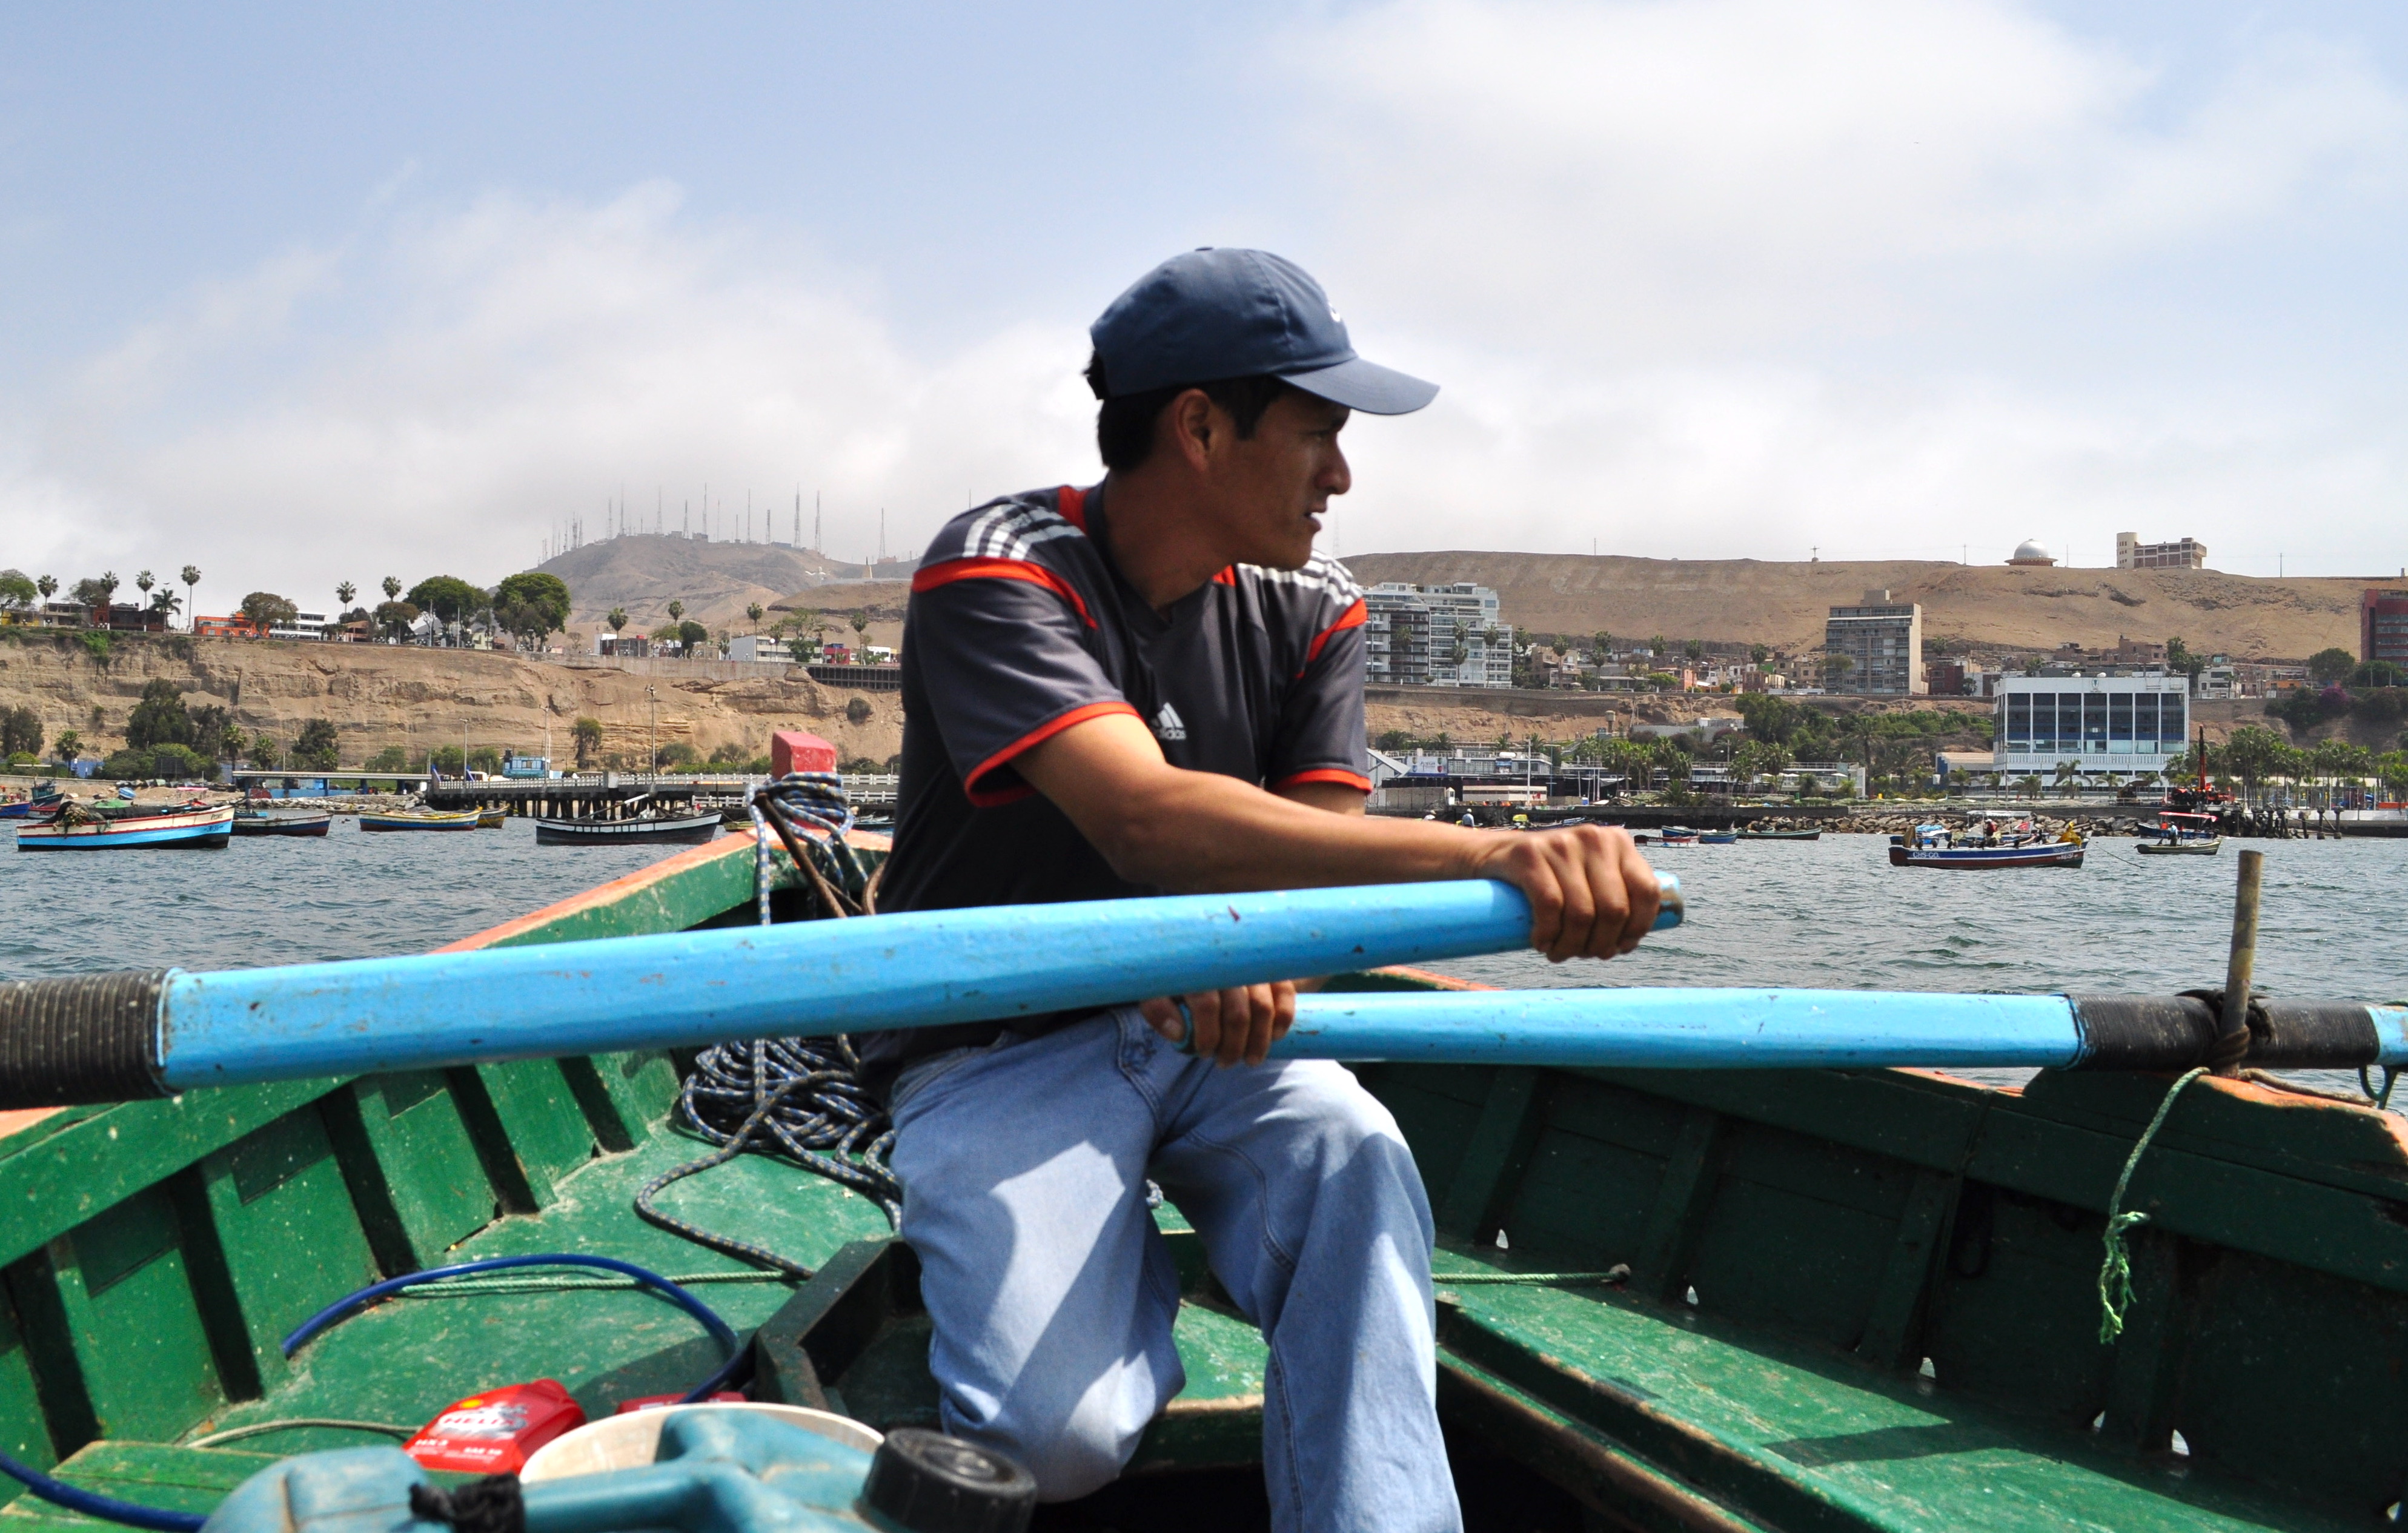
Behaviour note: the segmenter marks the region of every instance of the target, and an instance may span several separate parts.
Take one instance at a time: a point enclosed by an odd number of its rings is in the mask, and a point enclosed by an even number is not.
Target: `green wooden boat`
[[[2008,1092],[1924,1072],[1662,1073],[1364,1066],[1413,1143],[1440,1218],[1440,1395],[1470,1527],[1487,1529],[2366,1528],[2394,1517],[2408,1470],[2408,1139],[2390,1115],[2241,1082],[2201,1081],[2179,1097],[2131,1182],[2134,1301],[2120,1340],[2100,1341],[2101,1220],[2119,1170],[2168,1087],[2164,1078],[2067,1074]],[[638,1219],[637,1189],[700,1152],[668,1125],[679,1068],[666,1055],[631,1054],[194,1093],[171,1101],[0,1115],[0,1448],[77,1483],[132,1500],[200,1512],[279,1454],[380,1440],[327,1420],[415,1427],[473,1390],[552,1376],[599,1416],[625,1399],[685,1389],[720,1361],[714,1344],[676,1308],[585,1274],[520,1280],[376,1307],[284,1359],[278,1339],[323,1305],[378,1277],[479,1256],[566,1250],[611,1255],[685,1278],[751,1338],[756,1397],[834,1409],[881,1427],[934,1420],[913,1262],[873,1202],[784,1162],[746,1154],[662,1193],[664,1208],[813,1268],[808,1282],[766,1274]],[[1140,1530],[1259,1526],[1260,1340],[1220,1295],[1176,1209],[1162,1209],[1186,1288],[1178,1331],[1191,1385],[1153,1427],[1127,1476],[1087,1502],[1044,1510],[1039,1526]],[[469,939],[463,946],[557,942],[752,921],[752,846],[729,838]],[[0,1512],[7,1526],[97,1525],[23,1497]],[[1433,976],[1393,970],[1339,980],[1353,990],[1445,985]],[[810,895],[789,886],[774,896],[781,919],[810,915]]]

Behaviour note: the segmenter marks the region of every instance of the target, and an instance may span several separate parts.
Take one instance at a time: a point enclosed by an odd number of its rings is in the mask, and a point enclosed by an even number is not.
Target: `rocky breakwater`
[[[591,717],[603,728],[592,763],[639,767],[652,746],[684,742],[705,758],[724,747],[746,759],[765,754],[773,729],[805,729],[832,740],[846,759],[887,760],[900,750],[900,697],[822,686],[796,667],[763,666],[759,676],[651,675],[506,653],[367,644],[119,636],[104,658],[65,634],[0,629],[0,708],[29,707],[41,722],[46,746],[68,729],[79,735],[84,755],[104,755],[125,744],[126,721],[147,684],[162,679],[174,685],[189,708],[218,706],[247,732],[266,734],[288,750],[305,724],[322,718],[335,725],[344,768],[359,767],[390,747],[414,761],[446,745],[548,753],[564,766],[576,759],[575,724]]]

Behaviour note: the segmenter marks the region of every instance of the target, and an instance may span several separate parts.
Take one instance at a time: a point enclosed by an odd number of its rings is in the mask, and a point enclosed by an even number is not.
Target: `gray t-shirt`
[[[896,849],[878,890],[882,912],[1123,897],[1160,892],[1123,881],[1061,811],[1019,778],[1012,760],[1062,729],[1105,713],[1129,713],[1148,723],[1170,765],[1228,775],[1269,788],[1320,780],[1369,790],[1363,707],[1365,602],[1344,566],[1318,555],[1296,572],[1233,566],[1158,616],[1118,573],[1105,552],[1101,492],[1064,487],[1002,498],[954,518],[930,546],[913,580],[901,661],[905,724]],[[859,1041],[867,1083],[882,1093],[906,1063],[935,1052],[992,1041],[1001,1028],[991,1023],[865,1035]],[[1078,1014],[1014,1022],[1017,1032],[1042,1032]]]

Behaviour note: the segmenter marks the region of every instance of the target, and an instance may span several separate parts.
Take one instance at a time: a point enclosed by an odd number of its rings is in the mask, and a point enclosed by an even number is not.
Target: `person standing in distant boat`
[[[905,724],[897,829],[879,896],[885,910],[1491,876],[1523,889],[1533,908],[1532,944],[1556,960],[1629,953],[1653,924],[1658,886],[1625,832],[1587,825],[1522,835],[1365,816],[1364,601],[1347,571],[1312,548],[1328,501],[1352,484],[1338,437],[1353,410],[1401,415],[1427,405],[1436,387],[1361,360],[1322,289],[1295,265],[1261,251],[1206,249],[1168,260],[1115,300],[1091,329],[1103,481],[1013,494],[957,516],[934,540],[913,580],[901,661]],[[1116,1477],[1147,1425],[1185,1383],[1172,1333],[1178,1278],[1146,1201],[1150,1177],[1194,1224],[1222,1287],[1265,1334],[1264,1463],[1275,1528],[1442,1533],[1461,1524],[1436,1413],[1430,1212],[1412,1158],[1387,1110],[1336,1063],[1266,1059],[1293,1020],[1297,984],[1280,981],[1010,1022],[868,1035],[860,1041],[865,1081],[891,1108],[904,1238],[919,1254],[944,1427],[1022,1459],[1050,1501],[1084,1496]]]

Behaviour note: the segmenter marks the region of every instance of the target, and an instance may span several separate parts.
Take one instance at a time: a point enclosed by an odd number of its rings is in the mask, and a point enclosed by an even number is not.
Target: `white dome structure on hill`
[[[2052,566],[2057,560],[2036,539],[2027,539],[2018,545],[2007,564],[2015,566]]]

